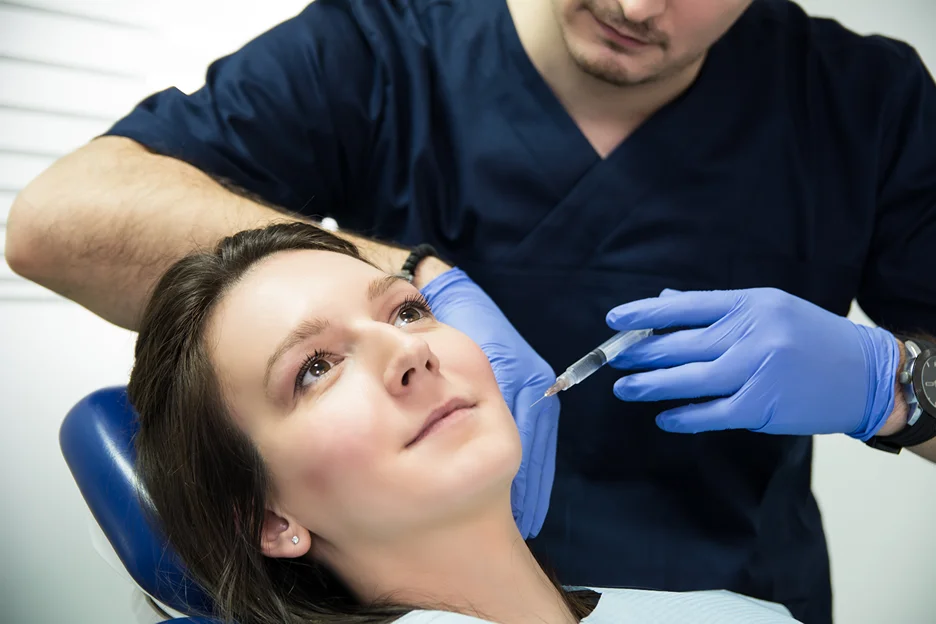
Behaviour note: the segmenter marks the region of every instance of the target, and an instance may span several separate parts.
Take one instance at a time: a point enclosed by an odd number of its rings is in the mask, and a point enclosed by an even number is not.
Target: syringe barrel
[[[561,376],[569,381],[569,386],[578,384],[597,370],[607,362],[603,353],[599,350],[595,349],[582,358],[571,365],[566,370]]]
[[[611,361],[626,349],[637,342],[645,338],[651,334],[653,330],[647,329],[631,330],[619,332],[598,347],[597,350],[603,353],[607,361]]]
[[[630,346],[651,334],[653,330],[632,330],[620,332],[570,366],[558,377],[557,381],[562,391],[581,382]]]

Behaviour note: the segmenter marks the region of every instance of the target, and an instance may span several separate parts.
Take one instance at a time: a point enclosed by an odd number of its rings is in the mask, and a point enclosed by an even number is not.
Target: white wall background
[[[134,335],[105,323],[87,311],[13,275],[0,258],[0,514],[4,521],[0,542],[0,621],[13,623],[56,622],[135,622],[140,612],[130,584],[112,570],[93,549],[86,524],[89,515],[58,449],[57,432],[63,415],[81,397],[102,386],[125,383],[131,364]],[[0,252],[6,216],[15,193],[52,161],[103,130],[146,94],[172,84],[189,91],[199,87],[207,63],[302,8],[304,0],[229,1],[222,4],[205,0],[21,0],[0,2]],[[894,457],[872,451],[843,436],[817,438],[814,484],[824,515],[831,552],[837,623],[936,623],[936,530],[936,467],[906,453]],[[936,3],[932,0],[801,0],[814,14],[831,15],[860,32],[879,32],[914,43],[932,70],[936,70]],[[857,309],[853,318],[865,319]]]

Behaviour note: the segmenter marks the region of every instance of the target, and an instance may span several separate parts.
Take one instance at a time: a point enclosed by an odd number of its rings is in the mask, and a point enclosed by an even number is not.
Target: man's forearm
[[[372,240],[347,232],[338,230],[336,234],[355,244],[366,258],[378,267],[390,273],[394,273],[401,270],[410,252],[408,249]],[[414,275],[413,283],[417,288],[421,288],[434,278],[453,267],[440,259],[428,256],[417,265]]]
[[[204,173],[180,161],[152,154],[134,142],[116,137],[104,137],[63,158],[27,186],[15,201],[9,218],[7,256],[11,267],[23,276],[73,300],[115,324],[135,330],[144,305],[156,281],[173,262],[194,249],[210,247],[224,235],[284,219],[284,215],[230,193]]]
[[[172,263],[191,251],[213,247],[221,238],[245,229],[301,219],[228,190],[212,178],[184,162],[150,153],[133,141],[117,137],[103,137],[58,161],[19,194],[10,213],[6,249],[7,261],[16,272],[76,302],[117,325],[136,331],[142,311],[156,282]],[[343,233],[338,234],[360,245],[365,256],[382,269],[396,272],[402,265],[409,251]],[[434,260],[421,263],[416,275],[417,286],[421,286],[448,266]]]

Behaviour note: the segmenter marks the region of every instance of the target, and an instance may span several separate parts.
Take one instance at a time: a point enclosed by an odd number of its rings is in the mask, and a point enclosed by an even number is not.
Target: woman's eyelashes
[[[343,358],[335,354],[319,349],[306,357],[297,374],[295,382],[295,393],[301,393],[331,373],[333,369],[339,365]],[[408,296],[401,304],[395,307],[390,319],[390,323],[399,328],[432,316],[427,300],[420,294]]]
[[[314,353],[307,356],[300,368],[297,375],[295,385],[295,391],[299,393],[315,383],[321,378],[325,376],[336,366],[340,363],[340,357],[334,354],[321,350],[316,350]]]
[[[400,327],[431,316],[432,314],[428,302],[423,295],[420,293],[407,296],[401,304],[396,307],[391,315],[390,322],[395,326]]]

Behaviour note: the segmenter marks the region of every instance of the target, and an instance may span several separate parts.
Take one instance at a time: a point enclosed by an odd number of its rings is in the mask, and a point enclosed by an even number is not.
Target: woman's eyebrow
[[[328,319],[318,318],[303,321],[292,330],[280,344],[268,360],[265,373],[263,385],[269,391],[268,387],[273,367],[276,364],[277,360],[296,345],[311,337],[321,334],[328,328],[329,324]]]
[[[392,286],[398,282],[409,283],[407,279],[398,274],[391,274],[373,279],[368,288],[367,296],[369,301],[373,301],[383,296]]]
[[[282,356],[296,345],[311,337],[321,334],[329,327],[328,319],[316,318],[302,322],[287,335],[267,361],[263,385],[269,393],[269,384],[272,371],[276,363]],[[383,296],[398,282],[409,283],[406,279],[398,274],[381,276],[371,281],[368,287],[367,294],[368,301],[373,301]]]

